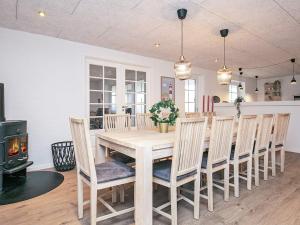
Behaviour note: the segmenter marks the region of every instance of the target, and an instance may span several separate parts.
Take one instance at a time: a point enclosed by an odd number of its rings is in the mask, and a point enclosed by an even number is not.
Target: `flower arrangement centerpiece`
[[[237,97],[234,102],[235,107],[236,105],[237,113],[237,117],[240,118],[241,111],[240,108],[240,103],[245,101],[243,97],[241,96],[239,97]]]
[[[167,133],[168,131],[168,126],[171,125],[175,125],[176,121],[177,118],[179,114],[179,110],[176,106],[172,100],[163,100],[153,105],[150,110],[149,110],[152,114],[151,118],[155,125],[155,126],[159,125],[160,132],[163,133]]]

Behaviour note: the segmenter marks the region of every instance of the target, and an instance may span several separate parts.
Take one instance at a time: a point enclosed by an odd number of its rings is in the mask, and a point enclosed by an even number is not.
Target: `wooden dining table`
[[[96,133],[96,145],[95,157],[96,163],[101,163],[106,161],[105,152],[106,148],[109,148],[124,154],[133,158],[136,160],[135,168],[136,170],[136,192],[135,199],[136,197],[135,206],[135,224],[140,225],[151,225],[152,223],[153,192],[152,188],[153,164],[154,160],[172,156],[172,151],[175,140],[175,131],[171,131],[168,133],[161,133],[156,130],[133,130],[125,132],[102,132]],[[206,144],[208,144],[210,132],[209,133],[209,127],[206,133]]]

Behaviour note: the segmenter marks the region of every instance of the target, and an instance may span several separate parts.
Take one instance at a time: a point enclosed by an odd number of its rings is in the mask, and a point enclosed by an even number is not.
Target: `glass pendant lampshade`
[[[229,85],[231,82],[232,74],[232,70],[226,67],[225,58],[225,39],[228,34],[229,30],[227,29],[222,29],[224,30],[220,30],[221,37],[225,38],[224,39],[224,55],[223,60],[224,58],[224,64],[222,68],[217,71],[217,79],[219,84],[222,85]]]
[[[292,84],[296,84],[297,83],[295,77],[295,72],[294,68],[295,58],[291,59],[291,60],[293,67],[293,75],[292,79],[290,83]]]
[[[191,75],[191,63],[185,60],[184,56],[181,56],[179,61],[174,64],[175,75],[176,77],[177,78],[181,80],[189,79]]]
[[[187,14],[187,10],[185,9],[178,9],[177,12],[178,17],[181,21],[181,55],[179,59],[174,65],[174,67],[175,77],[181,80],[185,80],[190,78],[191,76],[191,62],[187,61],[183,55],[183,21],[185,18]]]
[[[223,68],[219,69],[217,72],[217,79],[219,84],[222,85],[226,85],[230,84],[232,76],[232,71],[224,65]]]

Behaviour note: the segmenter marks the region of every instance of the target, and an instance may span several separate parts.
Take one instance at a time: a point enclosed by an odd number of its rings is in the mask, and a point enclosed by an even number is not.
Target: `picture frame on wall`
[[[168,100],[170,99],[175,102],[175,78],[161,76],[161,100]]]

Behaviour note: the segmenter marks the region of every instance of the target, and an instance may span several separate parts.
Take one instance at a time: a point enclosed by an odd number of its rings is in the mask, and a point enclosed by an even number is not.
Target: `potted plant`
[[[241,112],[240,107],[240,103],[245,101],[243,97],[241,96],[240,96],[235,99],[234,104],[237,110],[237,116],[239,119]]]
[[[171,125],[175,125],[179,112],[179,110],[176,106],[172,100],[163,100],[153,105],[150,110],[149,110],[152,114],[151,118],[155,125],[155,126],[159,125],[159,129],[161,133],[167,133],[168,131],[168,126]]]

